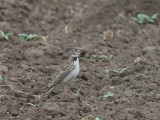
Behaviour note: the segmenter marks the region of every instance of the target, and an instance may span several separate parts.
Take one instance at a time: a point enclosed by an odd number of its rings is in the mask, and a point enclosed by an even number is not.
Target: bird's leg
[[[71,91],[68,86],[65,85],[64,87],[64,91],[68,94],[69,93],[71,93]]]

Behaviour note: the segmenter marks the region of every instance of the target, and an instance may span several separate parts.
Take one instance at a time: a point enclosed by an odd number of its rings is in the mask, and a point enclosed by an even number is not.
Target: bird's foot
[[[65,93],[69,94],[72,93],[69,87],[65,86],[64,85],[64,89]]]

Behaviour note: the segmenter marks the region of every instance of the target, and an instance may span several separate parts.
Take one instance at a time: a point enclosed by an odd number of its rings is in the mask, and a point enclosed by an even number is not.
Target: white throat
[[[75,64],[76,67],[79,67],[79,58],[77,58],[77,59],[74,64]]]

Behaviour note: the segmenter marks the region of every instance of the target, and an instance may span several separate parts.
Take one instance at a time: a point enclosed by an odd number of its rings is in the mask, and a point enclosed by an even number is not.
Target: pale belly
[[[61,82],[64,83],[71,82],[79,73],[79,68],[74,69],[67,77],[66,75],[66,78]]]

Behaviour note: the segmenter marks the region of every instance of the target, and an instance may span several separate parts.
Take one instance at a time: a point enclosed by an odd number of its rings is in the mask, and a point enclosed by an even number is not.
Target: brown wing
[[[67,71],[63,71],[59,73],[59,74],[53,82],[52,85],[54,86],[61,82],[67,75],[68,74],[71,72],[68,70]]]
[[[66,67],[64,71],[60,72],[56,78],[53,82],[51,86],[48,88],[47,92],[51,90],[52,87],[63,81],[64,78],[71,72],[74,67],[73,63],[74,65],[74,62],[71,63]]]
[[[73,62],[69,59],[67,63],[63,68],[63,71],[65,71],[65,70],[70,68],[70,64]]]

